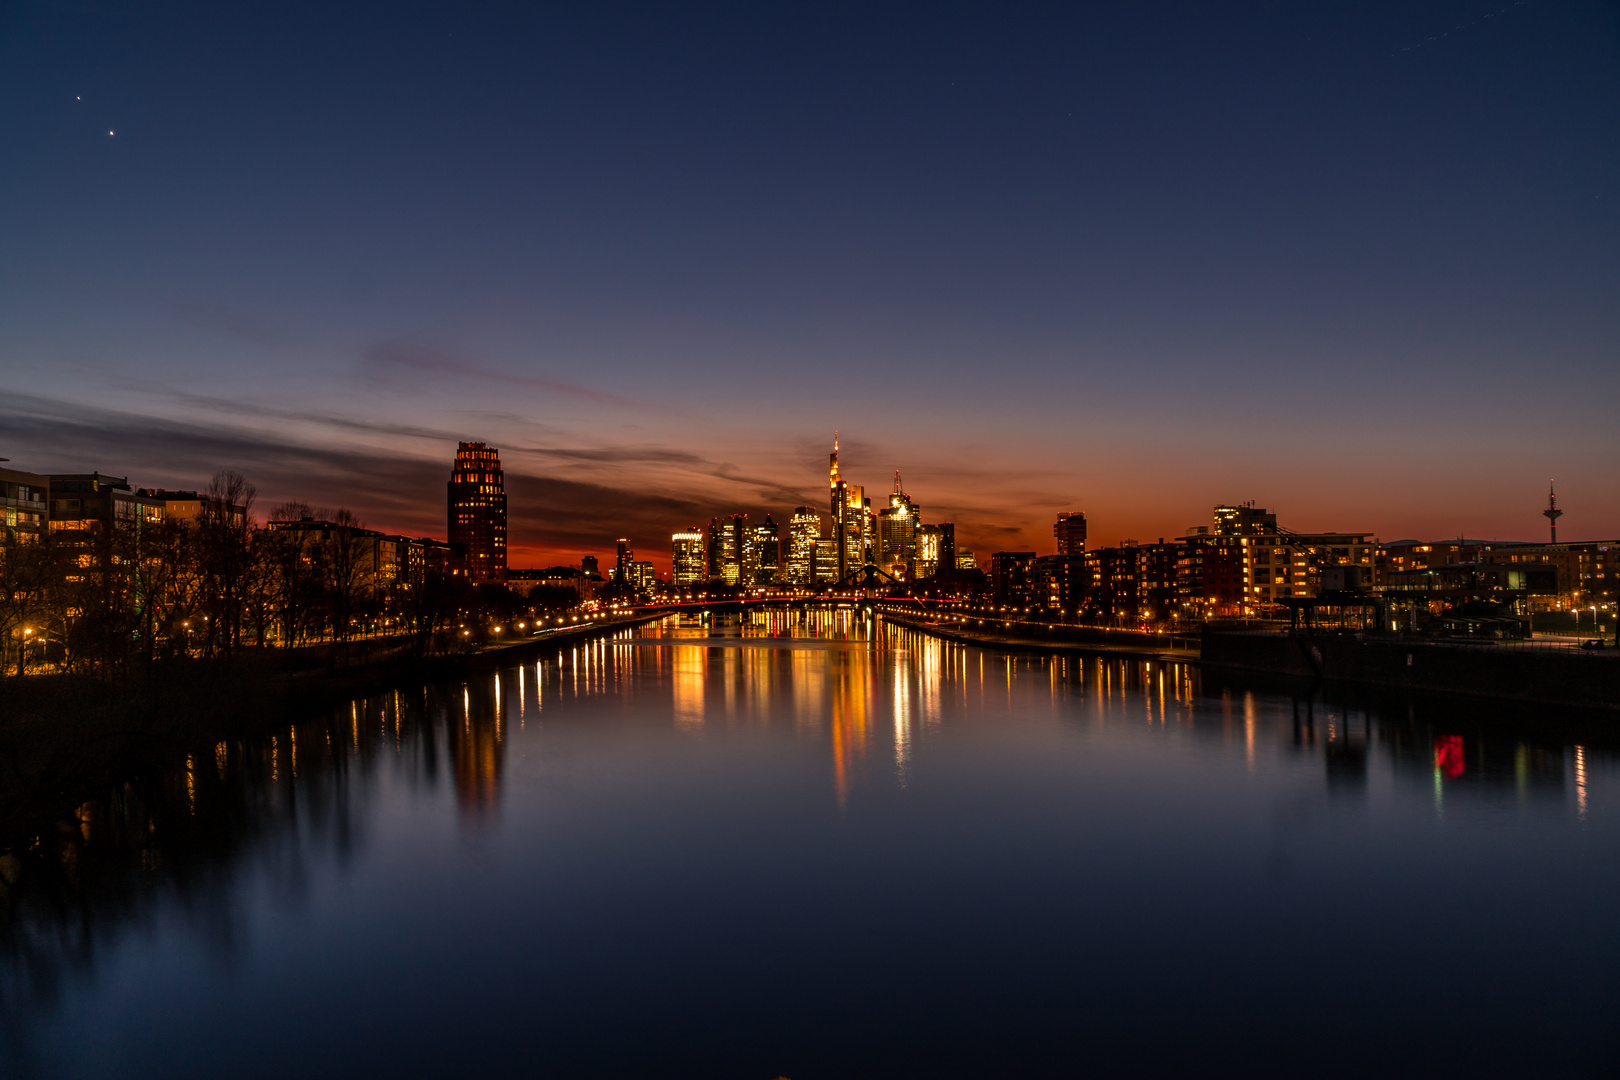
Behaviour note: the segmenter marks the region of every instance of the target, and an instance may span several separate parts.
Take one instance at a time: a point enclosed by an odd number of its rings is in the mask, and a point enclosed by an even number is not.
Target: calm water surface
[[[730,624],[665,623],[495,676],[368,699],[254,742],[222,744],[84,807],[29,879],[4,923],[0,1074],[28,1076],[629,1075],[761,1078],[1261,1071],[1290,1074],[1599,1075],[1620,1066],[1620,876],[1613,750],[1546,717],[1503,718],[1489,706],[1364,705],[1221,686],[1177,665],[1014,657],[952,645],[849,615],[778,614]]]

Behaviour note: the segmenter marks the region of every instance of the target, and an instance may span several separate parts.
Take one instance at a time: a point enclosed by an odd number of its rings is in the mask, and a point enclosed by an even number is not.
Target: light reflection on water
[[[1294,696],[1212,681],[1180,663],[998,655],[840,612],[783,610],[736,621],[672,620],[459,684],[382,694],[247,743],[222,743],[86,805],[31,855],[0,956],[8,1074],[103,1076],[465,1071],[470,1036],[481,1072],[795,1077],[1183,1069],[1223,1066],[1350,1074],[1390,1065],[1444,1072],[1599,1068],[1616,1050],[1606,1017],[1620,1001],[1612,750],[1532,715],[1504,719],[1493,707]]]

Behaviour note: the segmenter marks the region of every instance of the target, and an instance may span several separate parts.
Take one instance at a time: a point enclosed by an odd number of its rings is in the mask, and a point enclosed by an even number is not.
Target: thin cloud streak
[[[548,378],[516,375],[488,369],[446,351],[396,339],[373,344],[362,353],[362,364],[374,371],[389,372],[400,370],[472,377],[502,384],[564,394],[596,403],[638,410],[653,409],[652,404],[562,381]]]

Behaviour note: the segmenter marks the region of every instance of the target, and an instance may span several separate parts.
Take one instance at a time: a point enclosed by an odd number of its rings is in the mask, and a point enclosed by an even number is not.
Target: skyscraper
[[[672,583],[678,587],[689,587],[701,584],[706,579],[704,552],[704,534],[697,526],[688,530],[672,534]]]
[[[480,442],[460,442],[448,488],[448,539],[463,560],[468,577],[475,582],[505,582],[507,566],[507,506],[502,472],[497,451]]]
[[[790,519],[786,557],[784,561],[783,580],[795,584],[808,584],[815,580],[816,543],[820,536],[821,526],[819,514],[814,508],[806,506],[796,506]]]
[[[751,569],[752,538],[748,525],[747,515],[739,514],[713,518],[709,524],[707,550],[707,576],[710,580],[730,585],[749,584],[748,575]]]
[[[613,578],[614,582],[620,585],[630,583],[630,567],[634,560],[634,554],[628,538],[619,538],[617,542],[616,557]]]
[[[838,459],[839,449],[837,435],[835,431],[835,446],[830,458],[829,475],[833,538],[837,546],[839,579],[859,569],[866,563],[868,509],[862,486],[849,484],[841,477]]]
[[[912,580],[916,571],[918,508],[903,491],[900,474],[897,469],[888,506],[877,514],[878,565],[886,572],[901,580]]]
[[[775,584],[779,579],[781,543],[778,525],[774,521],[768,513],[762,522],[752,528],[747,584]]]

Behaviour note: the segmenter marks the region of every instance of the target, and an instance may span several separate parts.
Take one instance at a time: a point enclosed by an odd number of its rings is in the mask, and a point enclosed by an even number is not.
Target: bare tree
[[[227,653],[233,652],[240,641],[244,593],[253,554],[251,540],[253,525],[251,514],[256,490],[241,474],[231,470],[220,470],[212,479],[204,500],[204,519],[199,524],[210,594],[205,641],[207,650],[222,646]]]
[[[333,604],[333,632],[336,639],[346,642],[351,635],[353,618],[359,601],[365,592],[375,569],[374,537],[368,535],[356,517],[348,509],[339,509],[330,516],[331,527],[326,554],[327,585]]]

